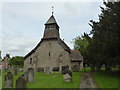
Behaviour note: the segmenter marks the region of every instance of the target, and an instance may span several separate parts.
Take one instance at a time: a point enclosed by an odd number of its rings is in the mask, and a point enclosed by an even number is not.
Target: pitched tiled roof
[[[82,61],[83,59],[83,58],[79,50],[71,50],[71,55],[70,53],[71,59],[71,61]]]

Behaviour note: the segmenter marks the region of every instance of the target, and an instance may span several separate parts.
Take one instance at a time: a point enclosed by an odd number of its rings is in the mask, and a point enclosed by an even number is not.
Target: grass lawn
[[[69,83],[65,83],[63,80],[63,77],[61,73],[51,73],[50,75],[46,75],[43,73],[36,72],[35,75],[35,81],[33,83],[29,83],[28,82],[27,87],[32,88],[37,88],[35,87],[40,88],[79,88],[80,82],[81,73],[79,72],[73,72],[73,81]],[[55,76],[57,77],[54,77]]]
[[[45,73],[35,72],[35,81],[31,83],[27,83],[27,88],[79,88],[81,77],[81,72],[73,72],[73,81],[69,83],[65,83],[63,80],[63,77],[61,73],[52,73],[48,75],[44,74]],[[14,81],[13,85],[14,83],[14,89],[15,87],[15,82],[17,78],[21,75],[22,75],[23,72],[19,72],[19,74],[15,76],[14,77]],[[5,72],[3,75],[3,80],[2,78],[3,81],[1,82],[4,82],[4,78]]]
[[[99,87],[100,88],[118,88],[120,85],[120,76],[118,72],[95,72],[93,73],[94,79],[95,79],[97,84]]]

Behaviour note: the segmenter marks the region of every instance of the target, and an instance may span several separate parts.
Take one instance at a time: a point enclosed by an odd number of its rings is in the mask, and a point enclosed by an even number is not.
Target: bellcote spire
[[[50,24],[57,24],[58,28],[59,27],[57,23],[53,14],[54,14],[54,6],[52,6],[52,15],[51,16],[45,24],[45,25]]]
[[[54,6],[52,6],[52,16],[54,13]]]
[[[53,9],[54,7],[52,5],[52,15],[51,16],[44,25],[45,25],[45,28],[43,38],[45,39],[48,38],[46,39],[51,38],[59,38],[59,27],[53,14],[54,13]]]

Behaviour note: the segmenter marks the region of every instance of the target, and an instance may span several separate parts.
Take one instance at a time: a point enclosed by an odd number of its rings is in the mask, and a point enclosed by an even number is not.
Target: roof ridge
[[[57,24],[55,17],[52,15],[45,24],[49,24],[56,23]]]

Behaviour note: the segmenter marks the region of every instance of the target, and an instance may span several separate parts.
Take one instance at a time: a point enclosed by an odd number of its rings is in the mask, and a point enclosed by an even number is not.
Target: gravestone
[[[50,67],[46,67],[45,70],[45,74],[50,74]]]
[[[68,74],[64,74],[63,77],[65,82],[71,82],[72,81],[72,77]]]
[[[33,68],[29,68],[28,71],[28,82],[33,82],[34,80],[34,69]]]
[[[69,70],[69,66],[67,64],[66,66],[62,66],[62,71],[67,70]]]
[[[72,68],[72,69],[74,72],[78,72],[80,69],[78,65],[74,65]]]
[[[65,82],[71,82],[72,80],[72,72],[69,70],[65,70],[61,73],[63,74],[63,78]]]
[[[27,82],[28,80],[28,73],[26,72],[22,75]]]
[[[44,72],[44,68],[38,68],[38,72]]]
[[[19,68],[18,71],[23,72],[23,68]]]
[[[26,81],[21,75],[16,81],[16,88],[26,88],[26,84],[27,86]]]
[[[13,88],[13,76],[11,72],[9,72],[5,75],[4,84],[4,88]]]

